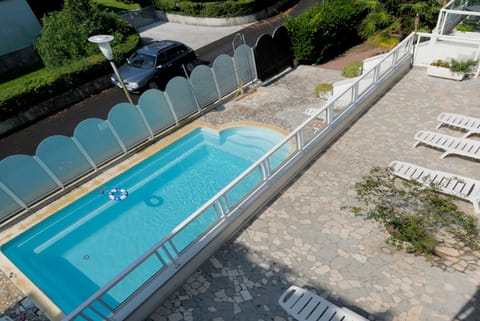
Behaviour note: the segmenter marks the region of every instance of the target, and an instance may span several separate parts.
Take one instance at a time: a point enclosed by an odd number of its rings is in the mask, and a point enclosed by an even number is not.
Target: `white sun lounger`
[[[480,214],[480,181],[450,173],[425,168],[414,164],[398,161],[393,161],[389,166],[393,174],[407,180],[414,180],[426,186],[430,186],[433,184],[443,193],[455,196],[473,203],[475,213]]]
[[[436,129],[438,129],[443,126],[448,126],[460,129],[466,131],[465,135],[462,137],[466,138],[472,135],[476,134],[480,134],[480,119],[452,113],[442,113],[438,116],[437,120],[440,122]]]
[[[426,131],[420,131],[415,134],[415,138],[417,141],[414,147],[421,143],[436,148],[446,151],[441,155],[442,159],[451,154],[463,156],[475,159],[480,160],[480,141],[476,140],[455,137],[434,132]]]
[[[367,319],[346,308],[342,308],[335,305],[325,299],[314,293],[305,289],[296,286],[292,286],[285,291],[279,299],[279,303],[291,316],[300,321],[368,321]]]

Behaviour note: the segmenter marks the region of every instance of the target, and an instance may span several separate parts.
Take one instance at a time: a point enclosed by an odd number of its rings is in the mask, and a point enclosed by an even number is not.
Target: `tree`
[[[415,1],[417,0],[405,0],[401,2],[393,0],[361,0],[368,9],[369,13],[359,27],[359,34],[365,39],[371,39],[378,44],[387,47],[392,47],[401,39],[414,30],[414,25],[415,17],[418,13],[422,27],[429,30],[435,26],[437,17],[440,7],[437,1],[433,0]]]
[[[42,19],[43,29],[36,44],[36,48],[46,67],[58,67],[66,64],[72,61],[98,53],[98,48],[87,41],[88,37],[95,34],[114,34],[116,43],[121,42],[128,36],[136,32],[135,28],[119,18],[115,14],[102,11],[88,0],[65,0],[64,7],[61,11],[52,12],[48,14]]]

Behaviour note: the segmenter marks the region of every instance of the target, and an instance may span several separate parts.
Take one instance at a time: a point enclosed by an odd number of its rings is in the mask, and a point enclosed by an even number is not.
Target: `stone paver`
[[[269,206],[198,270],[183,287],[171,296],[149,319],[156,321],[180,318],[188,320],[292,320],[277,304],[278,297],[291,284],[308,287],[332,301],[355,311],[374,320],[410,321],[465,320],[480,320],[478,304],[480,278],[479,253],[453,249],[447,237],[442,248],[444,261],[435,263],[430,260],[395,250],[386,245],[387,234],[374,223],[352,215],[340,207],[354,204],[354,184],[374,166],[385,166],[396,159],[480,179],[479,163],[455,157],[440,159],[441,152],[422,146],[413,149],[415,131],[422,129],[435,130],[437,115],[442,112],[455,112],[470,115],[478,114],[478,79],[456,82],[427,77],[423,69],[413,69],[323,154]],[[220,111],[207,114],[204,119],[216,124],[242,120],[269,122],[291,130],[304,119],[303,111],[307,105],[315,104],[314,98],[308,96],[317,82],[340,79],[338,73],[318,68],[302,66],[269,86],[228,104]],[[460,206],[468,213],[474,214],[471,204],[460,202]],[[456,131],[444,127],[440,131],[454,135],[461,135]]]

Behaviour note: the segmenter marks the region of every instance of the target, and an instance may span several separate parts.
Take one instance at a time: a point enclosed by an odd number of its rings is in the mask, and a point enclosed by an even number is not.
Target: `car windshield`
[[[138,68],[145,69],[149,69],[154,67],[155,65],[155,57],[150,55],[135,52],[129,59],[127,63],[131,66]]]

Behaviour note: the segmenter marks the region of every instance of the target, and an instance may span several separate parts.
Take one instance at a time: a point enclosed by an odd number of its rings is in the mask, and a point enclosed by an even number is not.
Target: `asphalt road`
[[[115,104],[126,101],[123,91],[116,87],[112,87],[97,94],[46,118],[39,121],[0,140],[0,159],[16,154],[21,154],[34,155],[36,148],[41,141],[46,138],[53,135],[61,135],[72,136],[76,125],[84,119],[96,117],[102,119],[106,119],[109,111]],[[211,62],[219,55],[223,53],[232,54],[233,50],[232,46],[232,42],[235,36],[239,33],[243,34],[248,45],[253,47],[259,36],[265,33],[272,34],[275,28],[282,24],[285,14],[281,14],[255,23],[240,31],[213,42],[196,50],[198,56],[201,60]],[[287,11],[288,16],[294,17],[313,5],[323,1],[319,0],[300,0],[295,6]],[[136,104],[139,95],[131,95]]]

